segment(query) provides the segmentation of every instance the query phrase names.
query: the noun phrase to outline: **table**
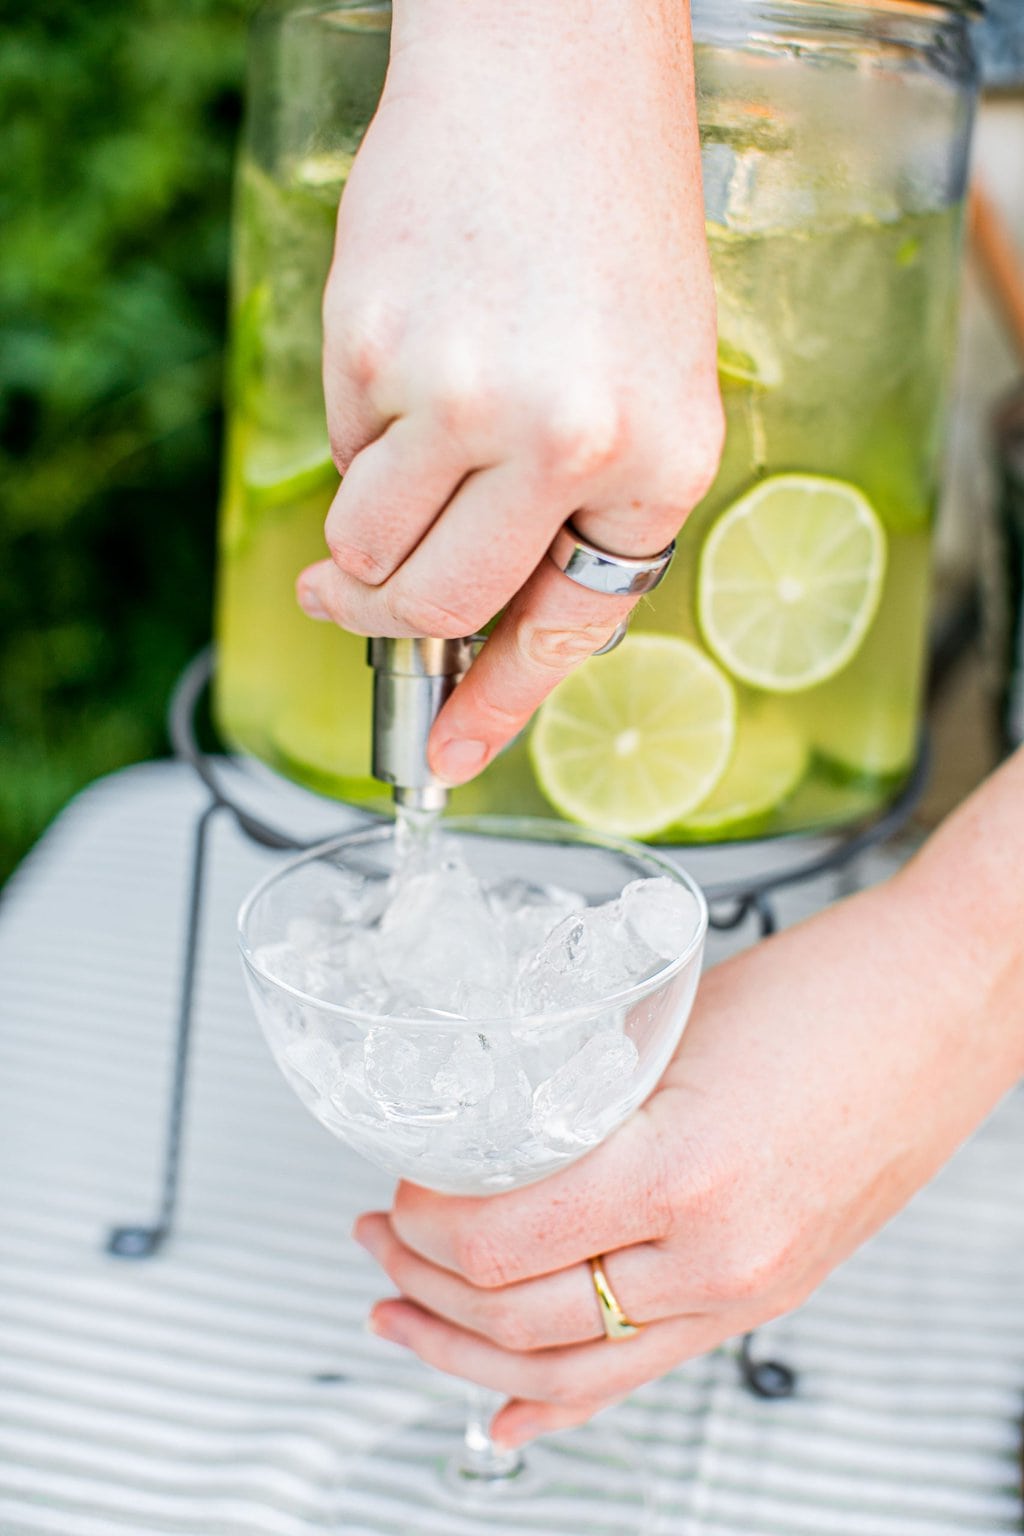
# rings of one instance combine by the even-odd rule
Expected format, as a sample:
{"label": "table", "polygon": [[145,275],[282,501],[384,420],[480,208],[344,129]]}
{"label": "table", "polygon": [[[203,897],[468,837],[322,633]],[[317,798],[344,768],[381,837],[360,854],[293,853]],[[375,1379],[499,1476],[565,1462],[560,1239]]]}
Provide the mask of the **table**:
{"label": "table", "polygon": [[[362,1328],[383,1280],[346,1234],[357,1211],[387,1202],[389,1182],[312,1122],[277,1074],[249,1010],[234,949],[234,913],[245,889],[280,857],[252,847],[226,818],[215,826],[200,962],[195,1060],[179,1228],[159,1257],[138,1265],[108,1257],[101,1246],[110,1225],[150,1215],[157,1172],[193,824],[204,798],[184,767],[152,763],[101,780],[68,808],[13,878],[0,910],[0,1536],[310,1536],[334,1516],[348,1536],[402,1532],[401,1478],[387,1482],[369,1507],[347,1508],[340,1490],[346,1458],[402,1414],[459,1392]],[[1019,1530],[1017,1459],[1024,1380],[1024,1097],[1016,1092],[905,1212],[831,1278],[801,1310],[763,1331],[758,1343],[799,1371],[799,1393],[787,1402],[758,1402],[742,1389],[729,1350],[686,1364],[606,1416],[607,1427],[633,1444],[660,1482],[667,1505],[660,1536],[952,1536]],[[579,1513],[580,1533],[610,1530],[599,1492]],[[833,893],[828,888],[790,894],[781,905],[786,921]],[[883,877],[894,856],[878,853],[862,869],[864,879]],[[444,1536],[480,1536],[468,1526],[447,1525]]]}

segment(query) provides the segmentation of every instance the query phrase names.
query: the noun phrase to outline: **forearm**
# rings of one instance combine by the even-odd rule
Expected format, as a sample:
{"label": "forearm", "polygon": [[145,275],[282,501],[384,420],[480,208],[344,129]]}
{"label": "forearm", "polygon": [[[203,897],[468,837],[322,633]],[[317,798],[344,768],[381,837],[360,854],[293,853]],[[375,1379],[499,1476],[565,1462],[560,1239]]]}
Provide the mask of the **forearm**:
{"label": "forearm", "polygon": [[741,1165],[761,1105],[774,1106],[769,1168],[815,1214],[823,1263],[818,1277],[868,1237],[935,1173],[1024,1072],[1024,753],[1020,753],[958,810],[910,864],[892,879],[843,902],[708,972],[668,1080],[684,1097],[676,1116],[697,1144],[692,1155]]}
{"label": "forearm", "polygon": [[931,964],[949,996],[949,1007],[969,1019],[979,1045],[994,1053],[996,1067],[1006,1074],[1006,1087],[1024,1072],[1024,752],[1022,748],[953,813],[891,885],[908,922],[908,941],[913,943],[922,967]]}
{"label": "forearm", "polygon": [[[549,91],[574,108],[572,117],[582,144],[592,135],[594,123],[606,122],[621,142],[632,143],[638,165],[646,156],[652,133],[698,170],[694,181],[699,195],[699,152],[689,6],[686,0],[393,0],[392,65],[400,74],[408,59],[419,80],[426,64],[435,66],[434,86],[448,94],[456,74],[466,71],[477,86],[522,99],[521,134],[529,138],[537,115],[530,105]],[[536,174],[545,173],[542,160]]]}

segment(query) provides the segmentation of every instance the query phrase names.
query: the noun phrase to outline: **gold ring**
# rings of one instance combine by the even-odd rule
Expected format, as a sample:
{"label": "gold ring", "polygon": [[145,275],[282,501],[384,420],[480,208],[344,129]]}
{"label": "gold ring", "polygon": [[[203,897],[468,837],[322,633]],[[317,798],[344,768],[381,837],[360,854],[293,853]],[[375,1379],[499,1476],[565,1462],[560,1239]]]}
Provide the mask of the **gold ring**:
{"label": "gold ring", "polygon": [[599,1306],[603,1328],[606,1338],[615,1341],[629,1337],[637,1333],[642,1326],[629,1320],[620,1305],[611,1288],[603,1269],[602,1260],[603,1256],[589,1258],[590,1271]]}

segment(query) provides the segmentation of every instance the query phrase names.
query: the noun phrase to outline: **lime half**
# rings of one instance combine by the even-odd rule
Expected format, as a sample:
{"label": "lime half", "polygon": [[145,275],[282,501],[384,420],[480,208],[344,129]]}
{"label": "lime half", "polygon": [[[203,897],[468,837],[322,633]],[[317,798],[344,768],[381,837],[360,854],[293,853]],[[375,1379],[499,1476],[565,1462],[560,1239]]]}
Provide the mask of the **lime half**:
{"label": "lime half", "polygon": [[869,629],[880,602],[886,564],[886,540],[882,525],[867,498],[850,483],[810,475],[790,474],[768,478],[732,505],[715,522],[701,552],[698,579],[698,616],[707,644],[731,674],[754,687],[772,692],[796,692],[833,677],[855,656]]}
{"label": "lime half", "polygon": [[805,775],[810,753],[801,731],[792,721],[789,708],[773,698],[752,701],[740,710],[735,753],[722,779],[699,808],[672,828],[683,838],[704,842],[752,830],[793,793]]}
{"label": "lime half", "polygon": [[546,797],[565,816],[600,830],[632,836],[650,835],[681,819],[707,798],[725,772],[733,750],[736,726],[736,705],[733,687],[720,669],[694,645],[680,638],[654,634],[630,636],[608,656],[594,658],[563,682],[540,709],[530,739],[530,752],[538,782]]}

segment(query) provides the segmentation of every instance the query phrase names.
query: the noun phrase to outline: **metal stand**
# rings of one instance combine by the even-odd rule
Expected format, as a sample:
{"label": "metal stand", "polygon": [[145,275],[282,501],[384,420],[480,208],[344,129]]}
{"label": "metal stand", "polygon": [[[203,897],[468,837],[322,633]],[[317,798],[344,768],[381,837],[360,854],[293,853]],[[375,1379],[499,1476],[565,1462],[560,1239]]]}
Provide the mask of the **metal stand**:
{"label": "metal stand", "polygon": [[[200,652],[183,672],[169,706],[169,732],[176,756],[191,766],[208,791],[210,799],[198,818],[189,880],[186,937],[178,1006],[171,1088],[166,1126],[158,1214],[152,1223],[117,1227],[106,1240],[107,1253],[130,1261],[152,1258],[171,1234],[177,1209],[203,891],[209,827],[218,811],[230,811],[242,831],[261,846],[284,851],[302,851],[326,839],[330,830],[315,839],[302,839],[259,818],[240,805],[223,782],[215,760],[202,752],[195,733],[195,713],[214,672],[213,648]],[[877,817],[838,838],[828,849],[781,869],[753,877],[705,885],[712,929],[731,932],[753,917],[762,938],[775,932],[778,924],[773,900],[781,890],[824,876],[850,872],[855,861],[867,850],[890,838],[907,823],[924,789],[928,766],[926,749],[923,743],[910,778],[898,797]],[[751,1357],[752,1333],[740,1342],[739,1366],[742,1379],[751,1392],[765,1399],[790,1396],[796,1388],[796,1376],[788,1366],[772,1360],[757,1362]],[[368,823],[379,819],[370,812],[363,813]]]}

